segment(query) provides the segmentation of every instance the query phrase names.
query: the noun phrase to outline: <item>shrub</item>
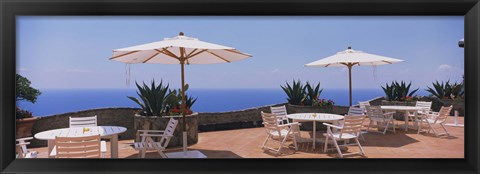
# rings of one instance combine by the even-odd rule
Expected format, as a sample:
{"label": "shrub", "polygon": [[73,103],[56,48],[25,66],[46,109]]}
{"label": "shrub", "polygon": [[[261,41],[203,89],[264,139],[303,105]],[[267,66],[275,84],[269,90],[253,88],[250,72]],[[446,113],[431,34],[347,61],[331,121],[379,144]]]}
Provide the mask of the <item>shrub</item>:
{"label": "shrub", "polygon": [[393,81],[390,86],[388,83],[387,83],[385,87],[381,86],[385,94],[387,99],[390,101],[399,101],[412,100],[413,98],[412,96],[420,89],[418,88],[410,92],[411,82],[408,84],[407,84],[403,81],[402,80],[399,84],[397,81]]}
{"label": "shrub", "polygon": [[426,91],[427,91],[432,94],[431,95],[436,97],[440,99],[455,99],[455,98],[463,95],[464,93],[462,89],[463,89],[463,85],[462,84],[454,83],[450,83],[449,79],[445,82],[442,81],[440,84],[437,80],[435,83],[432,83],[433,87],[434,88],[427,87]]}
{"label": "shrub", "polygon": [[323,89],[320,89],[320,83],[319,83],[314,87],[311,86],[309,82],[307,82],[304,88],[306,96],[305,97],[304,101],[304,105],[312,106],[316,103],[318,103],[319,99],[320,96],[323,91]]}
{"label": "shrub", "polygon": [[287,99],[290,104],[295,105],[303,105],[303,101],[304,101],[306,96],[305,87],[302,85],[300,80],[297,81],[293,80],[293,85],[290,85],[287,81],[286,86],[281,86],[281,87],[285,93],[286,93],[288,98]]}
{"label": "shrub", "polygon": [[[166,109],[166,113],[167,113],[170,115],[177,115],[181,114],[182,97],[181,90],[182,89],[179,89],[175,90],[169,90],[172,95],[168,98],[168,105]],[[185,84],[184,90],[185,88],[186,108],[185,113],[188,114],[192,114],[191,108],[193,105],[197,100],[197,98],[194,98],[188,95],[187,92],[189,88],[189,84]]]}
{"label": "shrub", "polygon": [[165,110],[167,106],[167,99],[172,95],[168,90],[169,86],[168,84],[164,86],[161,80],[160,85],[156,85],[154,80],[153,80],[150,87],[144,83],[143,82],[143,86],[138,85],[136,81],[136,85],[138,89],[137,94],[140,97],[141,101],[137,98],[128,96],[128,98],[135,102],[136,103],[141,107],[142,111],[139,115],[146,116],[161,116],[165,114]]}

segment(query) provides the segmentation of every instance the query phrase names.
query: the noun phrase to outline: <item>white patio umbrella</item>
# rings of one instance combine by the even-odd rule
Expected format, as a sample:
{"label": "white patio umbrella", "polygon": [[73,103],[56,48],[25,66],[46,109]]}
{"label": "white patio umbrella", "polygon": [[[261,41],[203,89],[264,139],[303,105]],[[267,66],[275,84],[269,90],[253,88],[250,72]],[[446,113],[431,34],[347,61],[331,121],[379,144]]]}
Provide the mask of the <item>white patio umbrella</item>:
{"label": "white patio umbrella", "polygon": [[351,70],[353,66],[373,66],[391,64],[396,63],[404,61],[403,60],[392,58],[376,55],[354,50],[349,46],[348,49],[337,53],[334,55],[312,62],[305,65],[306,66],[330,67],[347,67],[349,71],[349,103],[352,107],[352,83]]}
{"label": "white patio umbrella", "polygon": [[109,59],[130,64],[142,63],[163,64],[180,64],[181,66],[182,103],[183,135],[183,147],[184,153],[186,156],[187,138],[185,115],[185,93],[184,88],[185,84],[184,75],[184,64],[204,64],[229,63],[251,57],[251,55],[238,51],[234,48],[201,41],[195,38],[184,36],[184,32],[180,32],[178,36],[171,38],[166,38],[160,41],[124,48],[113,50],[113,56]]}

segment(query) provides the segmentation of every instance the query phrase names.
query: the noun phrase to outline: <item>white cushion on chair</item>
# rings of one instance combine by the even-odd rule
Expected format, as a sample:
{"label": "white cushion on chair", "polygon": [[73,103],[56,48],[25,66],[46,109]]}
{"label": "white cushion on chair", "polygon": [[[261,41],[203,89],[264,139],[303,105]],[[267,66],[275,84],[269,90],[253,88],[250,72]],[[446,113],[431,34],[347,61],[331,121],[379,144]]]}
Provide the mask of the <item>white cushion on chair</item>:
{"label": "white cushion on chair", "polygon": [[[288,131],[289,130],[283,129],[281,130],[280,131],[280,136],[284,137],[285,136],[287,135]],[[279,135],[278,131],[270,131],[269,133],[273,136],[277,136],[278,137],[279,136],[278,133]]]}

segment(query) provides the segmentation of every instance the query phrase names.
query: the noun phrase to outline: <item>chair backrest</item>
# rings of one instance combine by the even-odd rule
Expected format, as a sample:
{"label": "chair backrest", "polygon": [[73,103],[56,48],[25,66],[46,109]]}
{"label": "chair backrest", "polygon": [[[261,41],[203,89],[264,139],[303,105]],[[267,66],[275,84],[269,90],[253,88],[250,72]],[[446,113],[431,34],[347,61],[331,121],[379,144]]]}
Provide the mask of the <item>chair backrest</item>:
{"label": "chair backrest", "polygon": [[379,118],[383,119],[384,118],[383,113],[383,112],[380,106],[366,106],[366,112],[369,118],[373,119],[375,118]]}
{"label": "chair backrest", "polygon": [[172,118],[171,117],[164,131],[164,135],[169,135],[167,136],[163,136],[159,141],[161,146],[163,147],[167,147],[171,138],[171,135],[172,137],[174,133],[179,121]]}
{"label": "chair backrest", "polygon": [[101,142],[100,135],[93,135],[95,136],[75,137],[55,137],[56,158],[100,158],[101,152]]}
{"label": "chair backrest", "polygon": [[418,113],[425,113],[429,111],[430,111],[432,104],[432,102],[418,101],[417,101],[415,106],[418,107],[425,108],[425,110],[419,110]]}
{"label": "chair backrest", "polygon": [[276,116],[278,121],[282,123],[283,123],[283,120],[287,120],[288,123],[287,115],[287,111],[285,105],[281,105],[283,106],[272,107],[274,106],[270,107],[271,111],[271,113],[275,115]]}
{"label": "chair backrest", "polygon": [[265,113],[262,111],[261,110],[261,114],[264,126],[267,134],[275,135],[276,134],[275,132],[279,133],[277,134],[280,135],[281,133],[279,127],[278,128],[279,124],[276,115],[271,113]]}
{"label": "chair backrest", "polygon": [[369,101],[360,101],[359,103],[359,107],[365,109],[366,106],[370,106],[370,105]]}
{"label": "chair backrest", "polygon": [[448,107],[443,106],[441,107],[438,113],[438,115],[435,120],[435,123],[443,123],[448,117],[449,116],[450,116],[451,111],[453,107],[452,105]]}
{"label": "chair backrest", "polygon": [[70,128],[75,127],[84,127],[93,126],[97,126],[97,116],[95,115],[96,116],[86,117],[69,117],[69,126]]}
{"label": "chair backrest", "polygon": [[345,134],[353,134],[357,136],[361,133],[361,131],[365,117],[364,115],[359,115],[361,116],[345,116],[344,119],[343,127],[340,132],[340,138],[342,138],[342,135]]}
{"label": "chair backrest", "polygon": [[349,109],[348,113],[346,114],[349,116],[357,116],[364,115],[365,109],[363,108],[355,107],[351,106]]}

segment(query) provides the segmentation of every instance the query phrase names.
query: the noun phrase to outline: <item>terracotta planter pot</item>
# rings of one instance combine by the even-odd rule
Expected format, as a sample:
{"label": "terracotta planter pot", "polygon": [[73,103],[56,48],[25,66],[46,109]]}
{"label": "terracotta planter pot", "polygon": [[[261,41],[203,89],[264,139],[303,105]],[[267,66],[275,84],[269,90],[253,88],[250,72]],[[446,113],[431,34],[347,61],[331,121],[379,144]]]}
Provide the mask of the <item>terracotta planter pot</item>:
{"label": "terracotta planter pot", "polygon": [[16,119],[16,138],[32,137],[32,128],[38,118],[36,117],[31,117],[33,118]]}
{"label": "terracotta planter pot", "polygon": [[[169,143],[169,147],[178,147],[182,146],[183,141],[182,136],[183,127],[182,129],[183,122],[182,115],[174,116],[151,116],[145,117],[147,116],[134,115],[134,124],[135,134],[139,130],[164,130],[170,118],[175,118],[173,119],[180,120],[175,130],[174,135],[171,139]],[[187,139],[188,145],[196,144],[198,141],[198,119],[197,117],[198,113],[194,113],[190,115],[187,115],[185,119],[187,128]],[[140,138],[137,139],[135,135],[135,142],[140,141]]]}

